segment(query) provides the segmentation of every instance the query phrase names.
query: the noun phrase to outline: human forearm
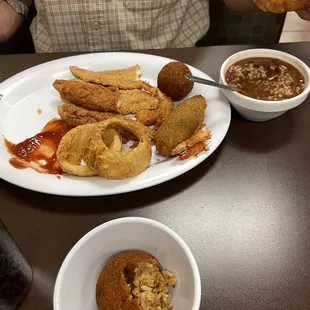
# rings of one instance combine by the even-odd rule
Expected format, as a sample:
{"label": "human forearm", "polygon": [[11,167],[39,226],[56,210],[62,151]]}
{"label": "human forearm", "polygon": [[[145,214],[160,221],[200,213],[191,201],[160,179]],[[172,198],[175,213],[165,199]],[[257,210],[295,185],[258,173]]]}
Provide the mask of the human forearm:
{"label": "human forearm", "polygon": [[300,17],[301,18],[305,20],[310,21],[310,7],[309,9],[303,10],[301,10],[296,12]]}
{"label": "human forearm", "polygon": [[230,9],[242,12],[249,12],[257,10],[258,8],[263,11],[277,13],[284,13],[288,11],[295,11],[303,19],[310,21],[310,7],[309,0],[302,0],[304,1],[296,0],[284,0],[280,2],[277,0],[223,0]]}
{"label": "human forearm", "polygon": [[22,15],[17,13],[6,1],[2,0],[0,0],[0,43],[7,41],[16,31],[21,25],[23,20],[23,16]]}
{"label": "human forearm", "polygon": [[231,9],[235,11],[244,12],[253,12],[258,11],[258,9],[253,0],[224,0],[225,4]]}

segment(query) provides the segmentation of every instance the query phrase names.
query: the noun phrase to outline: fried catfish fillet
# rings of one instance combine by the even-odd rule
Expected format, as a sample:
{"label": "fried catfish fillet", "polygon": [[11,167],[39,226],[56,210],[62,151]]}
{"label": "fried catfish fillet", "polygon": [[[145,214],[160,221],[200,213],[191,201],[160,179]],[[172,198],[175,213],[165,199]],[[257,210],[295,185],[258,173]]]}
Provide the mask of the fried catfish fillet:
{"label": "fried catfish fillet", "polygon": [[168,98],[165,98],[161,100],[160,99],[158,108],[154,110],[143,110],[137,111],[135,115],[137,120],[143,124],[147,126],[155,125],[157,126],[161,124],[170,114],[173,109],[174,105],[172,101]]}
{"label": "fried catfish fillet", "polygon": [[150,93],[159,100],[158,107],[157,109],[153,110],[143,110],[137,111],[135,115],[137,120],[143,124],[147,126],[155,125],[158,126],[168,117],[173,109],[174,105],[171,99],[168,97],[162,92],[157,88],[152,86],[145,82],[143,82],[143,89],[148,92]]}
{"label": "fried catfish fillet", "polygon": [[56,80],[53,84],[54,88],[60,93],[62,99],[81,106],[91,109],[101,111],[109,111],[118,112],[119,110],[118,104],[119,96],[119,92],[109,88],[81,81],[75,80]]}
{"label": "fried catfish fillet", "polygon": [[124,90],[120,91],[119,106],[120,113],[125,115],[128,114],[135,113],[142,110],[153,110],[158,108],[159,104],[159,99],[154,96],[150,93],[145,91],[134,89],[136,90]]}
{"label": "fried catfish fillet", "polygon": [[115,114],[107,112],[104,112],[94,111],[69,103],[65,103],[62,105],[58,106],[58,112],[62,119],[68,124],[73,127],[74,127],[86,124],[96,123],[107,119],[113,116],[115,116]]}
{"label": "fried catfish fillet", "polygon": [[[62,105],[58,106],[58,112],[62,119],[71,126],[74,127],[82,125],[95,123],[103,121],[108,119],[112,117],[117,118],[122,120],[126,120],[130,119],[129,117],[122,115],[106,112],[94,111],[69,103],[65,103]],[[137,138],[127,132],[121,132],[122,136],[123,137],[130,140],[135,140]],[[152,129],[148,128],[149,127],[144,126],[149,133],[150,139],[153,133]]]}
{"label": "fried catfish fillet", "polygon": [[74,66],[70,66],[70,71],[71,69],[72,74],[84,81],[101,85],[108,86],[112,86],[116,87],[120,89],[142,89],[142,81],[138,79],[140,75],[140,67],[141,66],[137,65],[126,69],[111,70],[105,71],[98,71],[96,72],[84,69]]}

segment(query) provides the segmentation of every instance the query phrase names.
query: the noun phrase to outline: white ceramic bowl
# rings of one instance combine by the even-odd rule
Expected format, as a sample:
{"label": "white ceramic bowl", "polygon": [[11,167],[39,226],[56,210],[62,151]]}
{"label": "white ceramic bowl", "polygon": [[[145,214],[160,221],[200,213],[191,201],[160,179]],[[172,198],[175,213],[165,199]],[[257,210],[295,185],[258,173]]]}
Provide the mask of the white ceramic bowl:
{"label": "white ceramic bowl", "polygon": [[201,285],[199,271],[195,260],[190,250],[180,236],[166,226],[158,222],[148,219],[142,218],[130,217],[115,220],[105,223],[93,229],[78,241],[66,257],[61,267],[57,277],[54,292],[54,310],[97,310],[95,295],[95,289],[97,278],[104,265],[110,257],[125,250],[136,249],[145,251],[155,256],[160,262],[164,268],[174,273],[177,278],[177,284],[175,288],[171,289],[172,299],[171,304],[178,310],[199,310],[201,295]]}
{"label": "white ceramic bowl", "polygon": [[230,102],[233,107],[245,118],[252,121],[266,121],[272,119],[281,115],[287,111],[301,104],[307,97],[310,91],[310,71],[308,66],[303,62],[297,58],[289,54],[280,51],[268,49],[251,49],[249,50],[245,50],[237,53],[228,58],[223,64],[220,71],[220,83],[227,84],[225,78],[225,74],[230,65],[242,59],[254,57],[268,57],[277,58],[286,62],[296,67],[304,76],[306,84],[304,91],[298,96],[288,99],[280,101],[267,101],[254,99],[243,95],[237,92],[223,90],[223,92]]}

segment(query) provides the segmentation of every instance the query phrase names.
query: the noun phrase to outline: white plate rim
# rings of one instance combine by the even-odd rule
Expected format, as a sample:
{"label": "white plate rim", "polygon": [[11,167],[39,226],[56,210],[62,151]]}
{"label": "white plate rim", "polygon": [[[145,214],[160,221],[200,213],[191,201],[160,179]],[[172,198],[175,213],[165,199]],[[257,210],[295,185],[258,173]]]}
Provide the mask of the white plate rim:
{"label": "white plate rim", "polygon": [[[132,185],[124,189],[103,193],[99,192],[95,193],[75,192],[59,193],[52,190],[54,189],[48,188],[40,189],[30,183],[26,186],[12,180],[3,173],[2,169],[2,165],[0,165],[0,178],[10,183],[19,187],[41,193],[61,196],[82,197],[87,197],[106,196],[126,193],[140,190],[152,187],[164,183],[180,176],[193,169],[214,153],[214,152],[220,145],[226,136],[231,122],[231,110],[230,105],[226,97],[225,98],[221,92],[221,101],[225,102],[227,110],[227,121],[222,129],[223,134],[220,139],[217,140],[217,145],[207,152],[196,158],[191,158],[183,168],[173,173],[168,174],[161,178],[149,181],[142,185]],[[165,57],[149,54],[134,52],[105,52],[101,53],[90,53],[60,58],[37,65],[20,72],[4,81],[0,85],[0,94],[4,94],[6,88],[23,78],[27,77],[27,74],[34,72],[38,69],[41,69],[45,67],[51,66],[60,62],[74,60],[90,57],[93,55],[108,55],[127,56],[127,55],[139,57],[139,56],[148,57],[162,61],[168,62],[177,60]],[[214,81],[211,77],[199,69],[187,64],[191,71],[199,72],[201,76]]]}

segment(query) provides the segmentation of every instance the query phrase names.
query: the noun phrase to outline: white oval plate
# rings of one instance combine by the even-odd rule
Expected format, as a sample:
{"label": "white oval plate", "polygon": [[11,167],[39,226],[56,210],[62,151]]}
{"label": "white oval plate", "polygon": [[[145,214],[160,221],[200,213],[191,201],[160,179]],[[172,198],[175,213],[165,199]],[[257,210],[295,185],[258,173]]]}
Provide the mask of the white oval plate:
{"label": "white oval plate", "polygon": [[[134,53],[99,53],[97,54],[87,54],[60,59],[39,65],[24,71],[3,82],[0,86],[0,93],[3,97],[0,102],[0,132],[2,136],[14,143],[20,142],[40,132],[47,122],[53,118],[58,117],[57,108],[62,102],[57,91],[55,91],[52,85],[55,79],[69,79],[73,77],[69,70],[70,64],[96,71],[125,68],[138,64],[140,65],[143,79],[156,86],[158,73],[164,65],[173,60],[166,58],[150,55]],[[20,170],[16,169],[9,164],[10,156],[2,140],[0,144],[1,161],[0,166],[0,177],[5,180],[21,187],[40,192],[59,195],[76,196],[94,196],[118,194],[138,190],[156,185],[172,179],[192,169],[211,155],[224,139],[229,127],[231,116],[230,106],[227,100],[219,89],[197,84],[195,84],[194,88],[188,97],[200,94],[206,98],[208,105],[205,116],[205,123],[212,132],[212,139],[209,143],[210,150],[184,161],[180,161],[177,157],[171,158],[165,158],[157,155],[153,145],[153,154],[150,166],[147,170],[133,178],[122,180],[109,180],[98,177],[90,177],[84,178],[63,174],[59,180],[55,175],[41,174],[31,169]],[[193,75],[210,79],[210,77],[194,67],[189,66]],[[37,113],[38,109],[42,110],[41,115]]]}

